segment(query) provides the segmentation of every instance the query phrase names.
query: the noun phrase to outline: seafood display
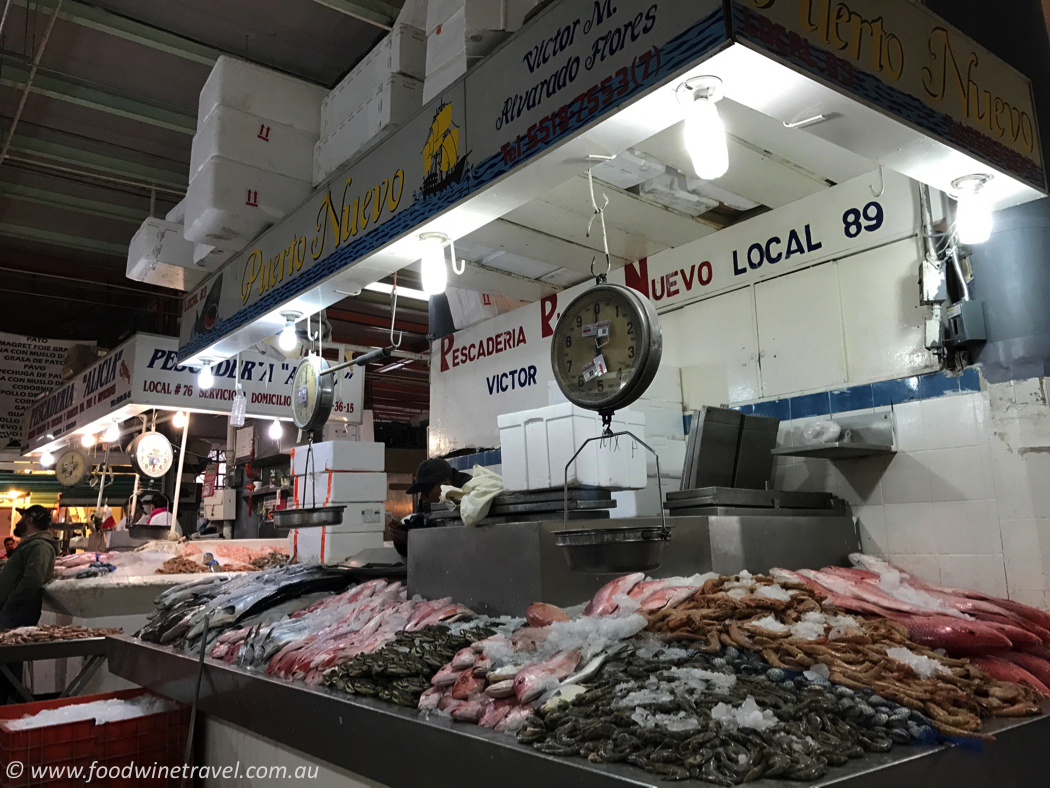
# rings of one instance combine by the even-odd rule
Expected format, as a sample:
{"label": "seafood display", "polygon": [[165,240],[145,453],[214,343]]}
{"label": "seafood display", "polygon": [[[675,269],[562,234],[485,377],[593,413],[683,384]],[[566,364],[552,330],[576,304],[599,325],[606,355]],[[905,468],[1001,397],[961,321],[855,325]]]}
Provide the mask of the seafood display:
{"label": "seafood display", "polygon": [[[890,619],[866,619],[845,615],[837,607],[825,605],[826,597],[804,583],[794,582],[792,573],[774,569],[773,577],[751,576],[745,572],[732,578],[709,579],[698,593],[678,606],[649,615],[648,629],[668,642],[677,642],[706,653],[715,653],[728,646],[759,653],[772,668],[821,675],[835,684],[856,690],[870,689],[882,697],[928,715],[934,728],[946,736],[970,737],[978,733],[982,716],[1020,716],[1037,713],[1038,686],[1012,683],[1006,685],[966,661],[953,659],[910,641],[908,627]],[[1024,670],[1014,665],[1015,676]]]}
{"label": "seafood display", "polygon": [[323,681],[325,686],[353,694],[377,697],[405,707],[416,707],[422,694],[429,688],[432,677],[459,652],[470,647],[471,643],[494,635],[495,631],[483,627],[459,628],[455,630],[445,625],[433,625],[414,632],[400,631],[393,640],[375,652],[358,654],[350,661],[329,670],[324,674]]}
{"label": "seafood display", "polygon": [[0,632],[0,646],[86,639],[122,634],[123,630],[119,628],[87,628],[77,625],[70,625],[50,626],[37,626],[21,627]]}

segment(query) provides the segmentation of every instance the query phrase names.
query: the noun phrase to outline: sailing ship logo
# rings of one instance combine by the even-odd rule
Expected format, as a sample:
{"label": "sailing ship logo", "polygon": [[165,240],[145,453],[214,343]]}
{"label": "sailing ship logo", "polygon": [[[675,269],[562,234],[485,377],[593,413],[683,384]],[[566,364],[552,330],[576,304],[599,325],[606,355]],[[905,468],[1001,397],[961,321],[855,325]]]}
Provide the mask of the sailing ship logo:
{"label": "sailing ship logo", "polygon": [[466,169],[469,152],[461,157],[459,153],[459,128],[452,120],[452,104],[442,103],[438,108],[431,125],[431,130],[423,149],[425,175],[422,190],[423,199],[439,193],[451,186],[460,183]]}

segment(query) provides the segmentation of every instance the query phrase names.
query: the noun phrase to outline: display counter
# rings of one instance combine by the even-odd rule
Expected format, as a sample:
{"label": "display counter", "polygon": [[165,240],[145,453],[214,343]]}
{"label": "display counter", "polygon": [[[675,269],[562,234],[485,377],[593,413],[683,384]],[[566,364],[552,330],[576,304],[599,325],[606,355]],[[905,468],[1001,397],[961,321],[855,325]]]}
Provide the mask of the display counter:
{"label": "display counter", "polygon": [[[299,682],[280,680],[206,659],[198,709],[205,716],[246,730],[276,753],[275,743],[370,781],[391,787],[426,785],[433,788],[492,783],[505,786],[564,785],[599,788],[670,785],[645,772],[618,764],[593,764],[580,758],[561,758],[538,753],[508,735],[401,708],[376,700],[347,696]],[[830,769],[827,776],[807,785],[858,788],[892,785],[897,787],[950,788],[965,785],[1027,786],[1042,784],[1050,759],[1042,744],[1050,733],[1050,717],[988,720],[983,730],[998,738],[981,750],[943,746],[905,746],[883,755],[870,754],[843,767]],[[110,639],[109,670],[123,679],[185,704],[193,703],[198,671],[198,658],[124,636]],[[750,784],[762,788],[803,784],[763,779]],[[1043,712],[1050,711],[1050,703],[1043,702]]]}

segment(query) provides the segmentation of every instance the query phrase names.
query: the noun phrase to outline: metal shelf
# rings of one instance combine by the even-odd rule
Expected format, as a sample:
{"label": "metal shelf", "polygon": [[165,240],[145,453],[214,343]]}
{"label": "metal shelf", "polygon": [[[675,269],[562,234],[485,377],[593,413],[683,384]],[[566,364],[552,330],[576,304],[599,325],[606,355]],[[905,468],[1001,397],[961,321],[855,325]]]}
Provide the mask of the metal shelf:
{"label": "metal shelf", "polygon": [[279,487],[266,487],[244,492],[244,497],[253,497],[261,495],[274,494],[278,492],[291,492],[294,488],[291,486],[281,486]]}
{"label": "metal shelf", "polygon": [[856,442],[838,442],[834,443],[797,447],[787,447],[772,450],[772,455],[785,456],[792,456],[833,460],[838,459],[852,459],[880,455],[891,455],[896,453],[896,449],[890,445]]}

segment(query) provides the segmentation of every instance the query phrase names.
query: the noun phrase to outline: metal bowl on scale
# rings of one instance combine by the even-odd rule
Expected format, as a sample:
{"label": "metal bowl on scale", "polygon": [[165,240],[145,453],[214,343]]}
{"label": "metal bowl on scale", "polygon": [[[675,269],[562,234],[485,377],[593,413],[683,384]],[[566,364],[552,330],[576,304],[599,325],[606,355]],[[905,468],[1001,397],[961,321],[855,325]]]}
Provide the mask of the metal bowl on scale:
{"label": "metal bowl on scale", "polygon": [[656,526],[638,527],[565,530],[554,533],[555,544],[561,548],[571,571],[594,574],[615,574],[653,570],[661,565],[665,546],[671,535],[664,527]]}

